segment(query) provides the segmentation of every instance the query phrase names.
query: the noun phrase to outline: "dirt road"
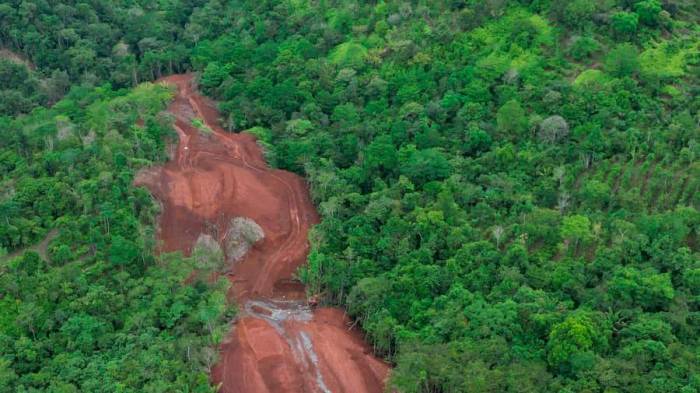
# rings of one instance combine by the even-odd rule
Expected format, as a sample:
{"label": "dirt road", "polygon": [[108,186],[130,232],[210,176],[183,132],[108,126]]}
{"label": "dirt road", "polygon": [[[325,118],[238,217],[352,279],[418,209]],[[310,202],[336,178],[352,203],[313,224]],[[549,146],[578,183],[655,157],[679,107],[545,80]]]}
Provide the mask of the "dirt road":
{"label": "dirt road", "polygon": [[304,287],[293,278],[297,268],[306,261],[309,247],[307,237],[310,226],[318,222],[318,216],[310,200],[305,182],[298,175],[268,168],[261,151],[252,135],[227,133],[218,125],[218,113],[214,105],[192,89],[192,75],[175,75],[161,80],[177,86],[177,94],[169,109],[174,116],[179,142],[174,158],[163,166],[144,171],[137,178],[137,184],[146,185],[163,205],[159,230],[162,252],[181,250],[188,255],[200,234],[212,235],[223,247],[231,218],[244,217],[254,220],[264,231],[264,239],[256,243],[241,260],[232,264],[229,277],[233,284],[232,298],[239,303],[241,312],[226,342],[222,344],[219,363],[212,372],[213,383],[221,383],[221,393],[329,392],[350,393],[381,393],[389,369],[387,364],[375,358],[357,330],[348,329],[349,322],[341,310],[328,308],[312,309],[306,305]]}

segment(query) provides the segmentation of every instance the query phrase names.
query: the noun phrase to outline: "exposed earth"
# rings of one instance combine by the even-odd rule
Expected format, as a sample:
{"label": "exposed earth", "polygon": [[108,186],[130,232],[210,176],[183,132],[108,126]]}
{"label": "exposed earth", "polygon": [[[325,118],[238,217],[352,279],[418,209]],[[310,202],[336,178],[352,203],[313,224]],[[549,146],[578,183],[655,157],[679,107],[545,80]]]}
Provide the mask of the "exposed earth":
{"label": "exposed earth", "polygon": [[319,220],[303,179],[289,172],[269,168],[253,135],[226,133],[218,124],[218,112],[213,104],[194,90],[191,75],[174,75],[161,80],[177,86],[177,93],[168,111],[174,115],[179,142],[173,159],[161,167],[152,168],[139,174],[135,183],[147,186],[163,206],[159,231],[161,252],[181,250],[188,256],[200,234],[211,235],[226,250],[228,226],[238,218],[251,220],[263,230],[264,237],[256,241],[242,258],[227,258],[231,266],[227,271],[233,287],[231,298],[240,304],[240,313],[227,340],[221,346],[220,360],[212,372],[212,378],[224,393],[332,392],[349,393],[381,393],[389,370],[387,363],[375,358],[357,330],[349,328],[350,322],[342,310],[330,308],[312,308],[307,303],[303,285],[293,277],[297,268],[306,261],[309,248],[307,234],[310,227]]}

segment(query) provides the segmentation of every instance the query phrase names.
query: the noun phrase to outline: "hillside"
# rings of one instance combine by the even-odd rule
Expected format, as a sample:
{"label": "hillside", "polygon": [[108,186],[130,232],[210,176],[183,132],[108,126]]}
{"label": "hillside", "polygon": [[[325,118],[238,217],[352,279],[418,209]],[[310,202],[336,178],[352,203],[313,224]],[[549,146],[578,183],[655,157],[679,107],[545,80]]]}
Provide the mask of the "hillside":
{"label": "hillside", "polygon": [[[254,136],[270,166],[305,177],[321,221],[308,231],[309,260],[296,271],[314,305],[344,308],[373,351],[393,366],[385,389],[406,393],[489,392],[700,392],[700,6],[693,0],[572,0],[306,1],[197,0],[152,2],[0,2],[0,44],[36,66],[0,59],[0,174],[0,282],[0,392],[65,391],[215,391],[208,377],[233,314],[223,293],[249,290],[248,285],[214,279],[221,266],[204,268],[195,258],[157,252],[158,205],[145,189],[132,185],[136,172],[167,161],[167,147],[176,141],[172,116],[165,112],[174,90],[144,82],[175,73],[194,71],[198,88],[218,103],[221,125],[242,140]],[[258,201],[271,211],[285,204],[261,195]],[[171,231],[193,240],[195,235],[173,225]],[[191,125],[210,134],[210,122]]]}
{"label": "hillside", "polygon": [[360,322],[377,351],[396,363],[391,384],[403,392],[612,392],[693,392],[698,386],[698,330],[700,190],[697,8],[684,3],[634,2],[447,2],[321,3],[313,7],[301,1],[277,6],[241,1],[237,27],[226,36],[196,45],[192,63],[203,69],[201,83],[220,103],[231,130],[249,128],[259,137],[276,165],[306,174],[323,220],[311,234],[312,248],[308,267],[300,272],[308,286],[331,303],[343,305]]}
{"label": "hillside", "polygon": [[[215,359],[215,345],[222,339],[230,314],[224,298],[228,284],[225,280],[210,282],[204,269],[198,277],[191,277],[194,263],[176,254],[153,256],[154,219],[158,208],[146,190],[133,187],[132,181],[137,169],[165,159],[164,137],[170,134],[169,122],[160,115],[173,94],[164,87],[147,84],[130,91],[114,91],[109,88],[87,89],[75,88],[51,109],[34,110],[31,115],[3,122],[0,149],[2,179],[0,241],[5,249],[22,251],[36,243],[40,248],[0,259],[0,392],[22,392],[170,391],[185,388],[193,392],[213,391],[206,376]],[[182,285],[187,278],[192,285]]]}

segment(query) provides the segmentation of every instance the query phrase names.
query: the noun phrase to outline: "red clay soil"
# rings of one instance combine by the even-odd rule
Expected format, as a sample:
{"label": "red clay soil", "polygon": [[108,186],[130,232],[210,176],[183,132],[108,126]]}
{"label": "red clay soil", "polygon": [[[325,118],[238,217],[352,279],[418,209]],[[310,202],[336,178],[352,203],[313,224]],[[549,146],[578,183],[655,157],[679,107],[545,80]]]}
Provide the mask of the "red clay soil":
{"label": "red clay soil", "polygon": [[[137,176],[136,184],[146,186],[163,205],[159,228],[160,252],[181,251],[188,255],[200,234],[205,233],[213,236],[223,243],[228,223],[235,217],[248,217],[260,225],[266,235],[242,259],[231,266],[232,296],[241,306],[240,316],[226,342],[222,344],[219,363],[212,370],[212,379],[223,393],[333,392],[352,393],[381,393],[389,370],[388,365],[374,357],[358,331],[348,328],[350,322],[341,310],[328,308],[310,309],[304,300],[303,286],[293,278],[297,268],[306,261],[309,248],[306,233],[319,220],[303,179],[292,173],[268,168],[253,135],[226,133],[218,124],[218,112],[213,104],[192,88],[192,75],[174,75],[161,80],[177,87],[177,93],[168,111],[174,115],[179,141],[174,158],[163,166],[144,171]],[[212,132],[200,131],[191,121],[199,118]]]}

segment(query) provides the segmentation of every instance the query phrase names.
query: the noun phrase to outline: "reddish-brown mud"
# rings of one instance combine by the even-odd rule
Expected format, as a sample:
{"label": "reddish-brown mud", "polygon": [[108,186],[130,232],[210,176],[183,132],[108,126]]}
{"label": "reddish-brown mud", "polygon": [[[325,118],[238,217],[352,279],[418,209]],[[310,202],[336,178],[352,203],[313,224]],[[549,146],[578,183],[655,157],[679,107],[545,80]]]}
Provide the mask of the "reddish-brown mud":
{"label": "reddish-brown mud", "polygon": [[[211,234],[223,244],[231,218],[246,217],[255,221],[264,231],[264,239],[255,244],[242,259],[231,266],[229,277],[233,284],[233,298],[240,304],[240,315],[226,341],[221,346],[220,360],[212,372],[212,379],[224,393],[330,392],[353,393],[381,393],[389,370],[388,365],[374,357],[358,331],[348,328],[349,322],[342,310],[327,308],[312,309],[306,304],[303,286],[293,278],[297,268],[305,262],[308,252],[307,230],[319,220],[303,179],[291,173],[268,168],[261,151],[252,135],[227,133],[218,124],[218,113],[213,104],[192,89],[192,75],[175,75],[161,80],[178,88],[169,110],[174,115],[179,141],[174,158],[163,166],[150,169],[139,174],[135,183],[147,186],[163,205],[159,233],[162,252],[181,250],[188,255],[200,234]],[[192,123],[198,118],[210,131],[202,131]]]}

